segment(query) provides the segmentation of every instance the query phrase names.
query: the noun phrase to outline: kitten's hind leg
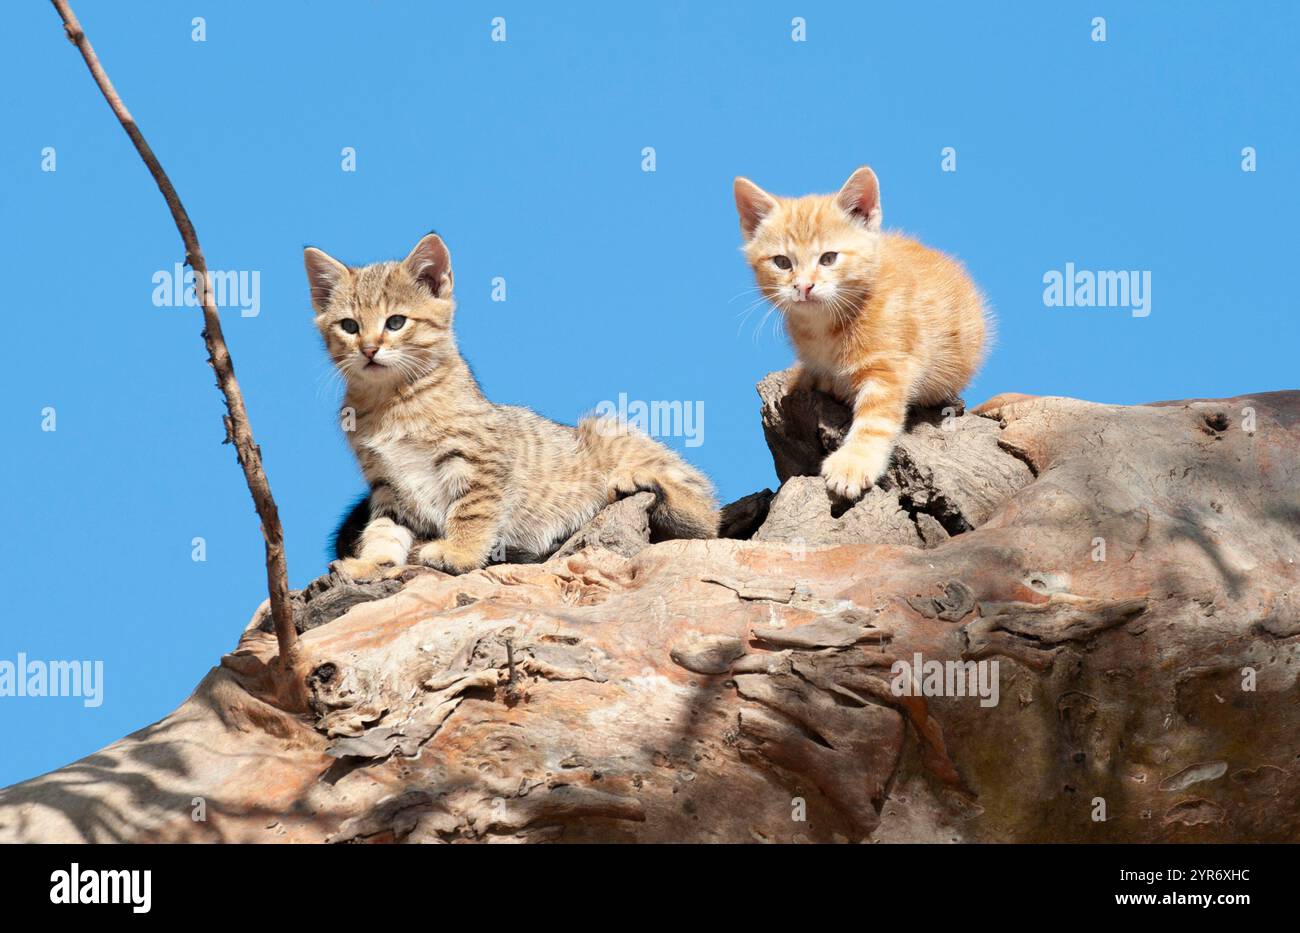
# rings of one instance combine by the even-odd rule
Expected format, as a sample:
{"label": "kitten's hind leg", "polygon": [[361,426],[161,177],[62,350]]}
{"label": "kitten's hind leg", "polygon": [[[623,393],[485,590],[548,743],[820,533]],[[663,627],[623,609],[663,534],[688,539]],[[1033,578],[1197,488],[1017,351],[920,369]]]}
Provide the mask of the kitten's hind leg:
{"label": "kitten's hind leg", "polygon": [[629,497],[639,492],[651,492],[657,495],[661,493],[656,473],[651,469],[644,467],[619,466],[610,474],[607,484],[608,501],[611,503],[623,498]]}
{"label": "kitten's hind leg", "polygon": [[653,491],[657,499],[650,513],[652,541],[673,538],[711,538],[717,536],[718,518],[711,485],[705,477],[670,450],[638,430],[609,417],[582,419],[577,428],[584,463],[605,476],[606,504],[640,491]]}

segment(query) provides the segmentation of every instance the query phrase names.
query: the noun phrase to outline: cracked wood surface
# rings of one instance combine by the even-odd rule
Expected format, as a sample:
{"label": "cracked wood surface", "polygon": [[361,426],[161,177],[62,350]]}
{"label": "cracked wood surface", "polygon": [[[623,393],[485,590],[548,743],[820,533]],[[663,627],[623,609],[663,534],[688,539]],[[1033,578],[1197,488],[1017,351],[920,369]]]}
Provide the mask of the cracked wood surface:
{"label": "cracked wood surface", "polygon": [[[496,566],[460,577],[406,569],[364,593],[324,578],[299,596],[312,716],[292,716],[276,706],[270,666],[276,644],[257,614],[237,646],[172,715],[70,766],[0,792],[0,840],[389,842],[534,841],[1300,841],[1300,650],[1300,393],[1118,407],[1058,398],[1001,396],[958,418],[954,430],[916,423],[900,448],[889,490],[916,534],[907,542],[813,544],[806,540],[640,541],[638,503],[623,502],[576,548],[543,564]],[[945,662],[998,661],[999,703],[986,707],[974,696],[901,696],[891,689],[891,665],[916,658]],[[780,493],[746,503],[736,528],[785,519]],[[995,464],[969,489],[970,457]],[[916,516],[932,518],[945,536],[924,540]],[[193,820],[197,797],[205,801],[206,821]]]}

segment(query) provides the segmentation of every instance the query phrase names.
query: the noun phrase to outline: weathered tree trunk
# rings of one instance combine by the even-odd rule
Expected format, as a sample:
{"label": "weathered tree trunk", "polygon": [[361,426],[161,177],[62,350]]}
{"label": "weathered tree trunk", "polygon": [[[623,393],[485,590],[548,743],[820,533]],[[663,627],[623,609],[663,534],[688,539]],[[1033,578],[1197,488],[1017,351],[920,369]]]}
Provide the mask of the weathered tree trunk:
{"label": "weathered tree trunk", "polygon": [[[276,649],[261,611],[239,643],[176,713],[72,766],[0,792],[0,839],[303,841],[794,841],[1153,841],[1300,840],[1300,709],[1296,702],[1300,654],[1300,393],[1119,408],[1060,398],[1002,397],[960,417],[920,414],[901,444],[888,480],[851,509],[830,500],[809,473],[842,431],[842,411],[823,396],[790,397],[781,375],[763,382],[765,427],[789,478],[777,496],[755,495],[729,512],[726,528],[756,540],[645,543],[643,497],[612,506],[572,549],[545,564],[498,566],[459,577],[410,569],[367,589],[326,578],[295,596],[313,715],[305,719],[278,708],[265,665]],[[962,671],[996,673],[994,695],[898,695],[891,666],[919,661],[970,662]],[[194,797],[205,798],[206,821],[193,821]]]}

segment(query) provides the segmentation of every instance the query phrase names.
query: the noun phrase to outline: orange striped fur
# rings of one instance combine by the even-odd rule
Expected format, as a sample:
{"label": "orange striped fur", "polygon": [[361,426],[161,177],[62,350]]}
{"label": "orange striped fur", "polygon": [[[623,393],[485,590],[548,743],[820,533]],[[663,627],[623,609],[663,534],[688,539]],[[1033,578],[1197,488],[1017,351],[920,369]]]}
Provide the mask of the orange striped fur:
{"label": "orange striped fur", "polygon": [[897,233],[882,233],[879,182],[870,167],[858,168],[837,194],[786,198],[773,197],[746,178],[735,179],[735,195],[745,241],[744,252],[763,295],[779,309],[800,362],[799,384],[832,394],[853,408],[852,425],[841,447],[825,459],[821,471],[833,493],[856,500],[883,475],[910,405],[936,405],[957,397],[982,361],[987,327],[983,298],[959,261]]}

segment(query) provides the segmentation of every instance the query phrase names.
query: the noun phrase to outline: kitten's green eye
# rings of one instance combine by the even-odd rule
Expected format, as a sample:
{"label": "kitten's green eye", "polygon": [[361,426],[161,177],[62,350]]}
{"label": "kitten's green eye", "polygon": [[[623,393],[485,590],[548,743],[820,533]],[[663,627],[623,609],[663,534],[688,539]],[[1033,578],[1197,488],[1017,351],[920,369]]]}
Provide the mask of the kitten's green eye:
{"label": "kitten's green eye", "polygon": [[406,317],[402,315],[389,316],[385,324],[386,329],[390,331],[396,331],[402,328],[406,322]]}
{"label": "kitten's green eye", "polygon": [[779,255],[772,257],[772,261],[779,269],[786,270],[790,270],[792,267],[792,263],[790,259],[783,255]]}
{"label": "kitten's green eye", "polygon": [[339,322],[340,326],[346,333],[356,335],[359,331],[359,325],[357,321],[353,319],[345,319]]}
{"label": "kitten's green eye", "polygon": [[829,266],[835,263],[839,253],[834,252],[825,252],[820,257],[819,261],[822,266]]}

